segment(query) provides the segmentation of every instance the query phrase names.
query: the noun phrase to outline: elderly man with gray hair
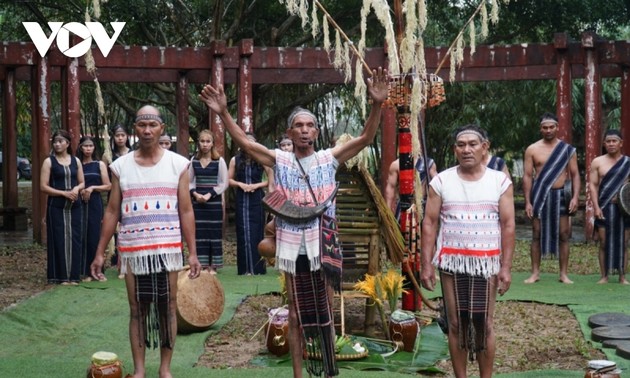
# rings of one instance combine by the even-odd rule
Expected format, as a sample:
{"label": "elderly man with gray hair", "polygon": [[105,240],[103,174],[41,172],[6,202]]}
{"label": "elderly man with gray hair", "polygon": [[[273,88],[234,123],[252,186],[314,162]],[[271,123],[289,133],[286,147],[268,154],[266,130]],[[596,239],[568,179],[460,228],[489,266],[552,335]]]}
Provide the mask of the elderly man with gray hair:
{"label": "elderly man with gray hair", "polygon": [[[338,376],[334,350],[335,336],[332,312],[332,292],[334,286],[338,291],[341,278],[341,256],[338,250],[328,254],[321,246],[323,242],[320,232],[320,221],[335,218],[334,198],[323,215],[308,220],[284,219],[280,216],[276,216],[276,259],[279,269],[284,272],[289,304],[289,344],[292,360],[294,377],[302,377],[302,365],[303,355],[321,354],[321,360],[309,358],[307,362],[307,373],[318,376]],[[368,81],[368,92],[372,101],[371,110],[362,133],[342,146],[316,151],[314,145],[320,132],[315,114],[305,109],[297,108],[289,115],[286,133],[293,142],[294,150],[289,152],[278,149],[270,150],[263,145],[248,139],[245,133],[235,122],[227,110],[227,101],[222,87],[205,86],[200,95],[201,100],[222,119],[228,131],[238,146],[261,164],[275,169],[275,188],[274,195],[283,196],[294,206],[311,208],[320,206],[333,197],[336,190],[335,173],[339,165],[357,154],[372,142],[380,123],[381,106],[388,96],[388,79],[386,69],[373,70],[372,76]]]}

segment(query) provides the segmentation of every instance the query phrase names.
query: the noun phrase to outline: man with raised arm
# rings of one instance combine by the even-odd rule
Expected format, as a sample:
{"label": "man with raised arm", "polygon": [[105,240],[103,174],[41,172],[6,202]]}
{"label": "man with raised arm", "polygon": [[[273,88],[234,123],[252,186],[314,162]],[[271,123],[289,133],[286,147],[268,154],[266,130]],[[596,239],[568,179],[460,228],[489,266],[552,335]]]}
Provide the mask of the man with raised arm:
{"label": "man with raised arm", "polygon": [[[371,111],[361,135],[340,146],[316,151],[315,144],[320,131],[315,114],[298,106],[288,117],[286,133],[293,142],[294,152],[268,149],[263,145],[249,139],[245,133],[235,122],[228,111],[226,97],[222,87],[205,86],[199,96],[212,112],[220,117],[229,133],[240,148],[264,166],[275,168],[275,191],[285,195],[295,206],[312,207],[325,201],[334,193],[336,186],[335,173],[339,165],[354,156],[373,141],[381,120],[381,106],[388,96],[388,79],[386,70],[380,68],[373,71],[368,83],[368,92],[372,101]],[[306,367],[309,374],[331,376],[338,375],[334,349],[335,335],[332,312],[332,297],[333,285],[338,291],[341,278],[341,258],[321,253],[320,218],[302,222],[293,221],[277,216],[276,221],[276,260],[278,268],[284,273],[289,303],[289,344],[292,360],[294,377],[302,377],[302,364],[304,351],[321,354],[321,360],[309,358]],[[324,214],[335,217],[334,200]]]}

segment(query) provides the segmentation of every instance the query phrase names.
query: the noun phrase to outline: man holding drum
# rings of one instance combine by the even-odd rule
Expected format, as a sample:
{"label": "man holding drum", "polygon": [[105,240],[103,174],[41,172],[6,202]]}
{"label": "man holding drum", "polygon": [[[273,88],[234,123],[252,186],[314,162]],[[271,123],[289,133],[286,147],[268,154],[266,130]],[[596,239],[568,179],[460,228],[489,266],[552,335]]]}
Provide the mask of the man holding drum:
{"label": "man holding drum", "polygon": [[604,145],[607,153],[594,159],[591,164],[588,186],[594,209],[595,223],[600,241],[599,250],[599,262],[601,278],[597,283],[608,283],[608,273],[614,270],[619,271],[619,282],[623,284],[629,284],[625,277],[627,258],[626,242],[629,235],[630,219],[620,208],[618,194],[623,185],[627,183],[630,172],[630,158],[622,154],[623,141],[619,130],[608,130],[604,137]]}
{"label": "man holding drum", "polygon": [[[251,141],[233,119],[227,109],[227,101],[222,87],[205,86],[200,95],[201,100],[206,103],[210,110],[221,118],[226,128],[238,146],[262,165],[275,168],[275,194],[285,194],[290,203],[301,208],[312,208],[326,202],[336,190],[335,173],[339,165],[357,154],[372,142],[380,123],[381,106],[388,96],[388,80],[387,71],[380,68],[372,72],[372,78],[368,80],[368,92],[372,101],[371,111],[361,135],[340,146],[316,152],[314,144],[319,134],[318,122],[314,114],[303,108],[297,108],[289,115],[287,134],[293,142],[294,152],[267,149],[264,145]],[[284,219],[279,214],[276,218],[276,264],[285,275],[289,308],[289,343],[294,377],[302,377],[302,364],[304,351],[321,353],[321,361],[311,358],[306,361],[309,375],[338,376],[334,348],[335,334],[332,313],[332,285],[340,284],[341,274],[341,255],[324,253],[320,248],[323,241],[320,232],[320,218],[303,221]],[[334,217],[335,209],[333,200],[331,204],[323,215]]]}
{"label": "man holding drum", "polygon": [[[574,147],[557,138],[558,124],[556,116],[551,113],[546,113],[541,117],[540,126],[541,139],[526,148],[524,159],[523,192],[524,191],[526,215],[532,220],[532,234],[531,253],[532,273],[530,277],[523,282],[527,284],[539,281],[541,257],[551,255],[559,257],[560,282],[567,284],[574,283],[568,278],[569,244],[569,215],[577,211],[580,188],[580,179],[577,162],[576,151]],[[572,194],[569,202],[564,187],[567,180],[571,180]]]}

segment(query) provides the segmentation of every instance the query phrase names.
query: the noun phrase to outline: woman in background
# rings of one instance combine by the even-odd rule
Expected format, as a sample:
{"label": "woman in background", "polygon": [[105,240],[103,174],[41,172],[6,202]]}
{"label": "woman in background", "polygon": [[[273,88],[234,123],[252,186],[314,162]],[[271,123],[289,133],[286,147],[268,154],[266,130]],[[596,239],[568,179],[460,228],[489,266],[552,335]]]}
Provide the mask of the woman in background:
{"label": "woman in background", "polygon": [[131,151],[131,146],[128,133],[125,127],[120,124],[116,124],[112,129],[112,137],[110,141],[110,144],[112,152],[112,161],[115,161],[119,157],[125,155]]}
{"label": "woman in background", "polygon": [[81,273],[81,257],[82,209],[80,197],[80,192],[84,187],[84,179],[82,167],[80,160],[72,155],[70,143],[70,134],[64,130],[59,130],[52,134],[52,153],[42,164],[40,179],[40,190],[48,196],[46,217],[47,253],[47,277],[48,283],[59,283],[63,285],[78,285]]}
{"label": "woman in background", "polygon": [[[241,150],[236,156],[231,159],[229,166],[229,184],[236,189],[236,215],[237,253],[237,270],[239,275],[249,275],[266,274],[265,260],[261,259],[258,250],[258,245],[264,235],[265,218],[262,203],[264,193],[263,188],[268,186],[268,182],[263,180],[264,167]],[[256,138],[252,135],[248,135],[249,139],[255,142]]]}
{"label": "woman in background", "polygon": [[85,187],[81,192],[81,198],[84,202],[83,215],[83,228],[82,243],[81,266],[81,275],[85,276],[84,281],[91,281],[90,270],[90,265],[94,258],[99,239],[103,214],[103,203],[101,193],[107,192],[111,189],[111,185],[106,165],[101,161],[96,149],[93,136],[83,136],[80,140],[77,155],[82,164],[84,177]]}
{"label": "woman in background", "polygon": [[172,140],[170,136],[166,133],[165,133],[161,135],[159,139],[159,145],[163,148],[167,150],[171,150],[172,144]]}
{"label": "woman in background", "polygon": [[226,163],[214,146],[214,135],[208,130],[203,130],[199,133],[198,142],[198,152],[192,159],[189,171],[190,177],[190,189],[195,217],[196,231],[196,248],[199,261],[203,269],[209,269],[211,274],[216,274],[217,270],[223,267],[223,251],[222,247],[223,221],[223,193],[228,186],[228,175]]}
{"label": "woman in background", "polygon": [[[129,134],[124,126],[120,124],[116,124],[111,130],[112,136],[110,143],[112,154],[112,162],[118,158],[132,151],[129,138]],[[111,265],[113,268],[115,265],[120,273],[120,268],[118,259],[117,240],[118,234],[114,233],[114,252],[111,258]],[[118,278],[123,279],[125,276],[119,273]]]}

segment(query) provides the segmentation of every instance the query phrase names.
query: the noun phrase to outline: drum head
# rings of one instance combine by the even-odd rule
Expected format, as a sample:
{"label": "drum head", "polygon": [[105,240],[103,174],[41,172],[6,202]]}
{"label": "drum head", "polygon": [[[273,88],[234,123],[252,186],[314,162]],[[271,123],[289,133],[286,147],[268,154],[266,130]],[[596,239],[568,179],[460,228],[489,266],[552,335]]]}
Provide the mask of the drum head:
{"label": "drum head", "polygon": [[626,216],[630,216],[630,182],[623,184],[619,192],[618,199],[618,203],[621,210]]}
{"label": "drum head", "polygon": [[188,270],[181,270],[178,276],[177,307],[177,317],[178,331],[181,333],[187,333],[203,331],[209,329],[220,317],[224,308],[224,292],[221,284],[216,275],[212,275],[207,270],[203,270],[198,278],[191,280],[188,276]]}

